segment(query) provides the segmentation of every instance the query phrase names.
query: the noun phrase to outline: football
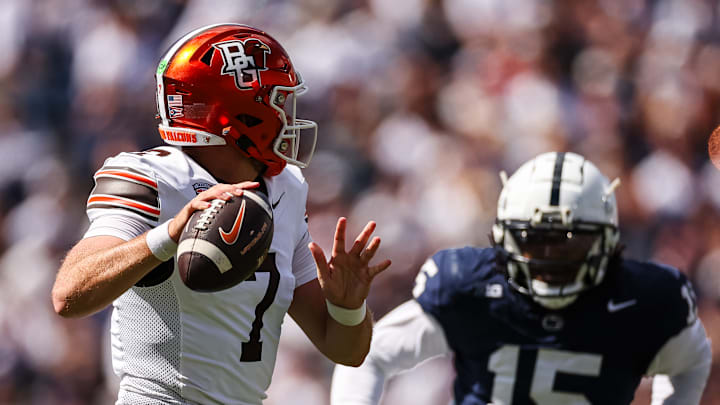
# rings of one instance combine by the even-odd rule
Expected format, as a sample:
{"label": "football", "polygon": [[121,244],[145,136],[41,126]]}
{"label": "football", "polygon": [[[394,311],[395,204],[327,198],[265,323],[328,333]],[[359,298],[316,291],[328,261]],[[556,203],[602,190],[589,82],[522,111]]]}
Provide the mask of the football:
{"label": "football", "polygon": [[271,206],[266,195],[258,191],[245,190],[241,197],[233,197],[227,201],[218,199],[211,201],[211,206],[205,210],[193,212],[180,237],[177,254],[179,274],[185,285],[194,291],[203,292],[216,292],[230,288],[247,279],[260,267],[268,253],[273,235],[273,218]]}
{"label": "football", "polygon": [[716,168],[720,169],[720,127],[717,127],[711,134],[708,140],[708,154],[710,158],[712,163]]}

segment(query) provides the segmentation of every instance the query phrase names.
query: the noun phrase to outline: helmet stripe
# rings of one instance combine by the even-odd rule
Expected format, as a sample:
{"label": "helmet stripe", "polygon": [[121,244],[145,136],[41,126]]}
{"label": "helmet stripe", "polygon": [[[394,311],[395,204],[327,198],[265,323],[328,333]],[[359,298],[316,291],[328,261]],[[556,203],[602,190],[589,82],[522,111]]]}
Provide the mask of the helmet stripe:
{"label": "helmet stripe", "polygon": [[556,154],[556,159],[553,171],[553,175],[551,191],[550,200],[549,206],[559,206],[560,193],[560,189],[562,178],[562,171],[565,158],[565,152],[560,152]]}
{"label": "helmet stripe", "polygon": [[169,124],[165,106],[165,92],[163,80],[163,75],[176,52],[187,42],[201,32],[218,26],[227,25],[239,25],[241,24],[223,23],[218,23],[201,27],[189,33],[173,44],[161,60],[156,73],[156,96],[158,108],[158,112],[162,120],[163,125],[168,126]]}

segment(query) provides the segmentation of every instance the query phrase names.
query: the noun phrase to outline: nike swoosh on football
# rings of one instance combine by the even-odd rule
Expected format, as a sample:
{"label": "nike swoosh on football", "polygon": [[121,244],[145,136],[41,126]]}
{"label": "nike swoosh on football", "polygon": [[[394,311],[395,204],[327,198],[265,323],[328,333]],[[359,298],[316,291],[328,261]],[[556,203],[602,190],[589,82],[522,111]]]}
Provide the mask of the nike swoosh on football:
{"label": "nike swoosh on football", "polygon": [[275,209],[284,195],[286,193],[284,192],[283,192],[276,202],[272,203],[271,206],[272,204],[272,209]]}
{"label": "nike swoosh on football", "polygon": [[616,312],[634,305],[637,303],[637,299],[633,299],[617,303],[615,303],[612,299],[608,301],[608,306],[607,308],[609,312]]}
{"label": "nike swoosh on football", "polygon": [[237,241],[243,220],[244,216],[244,211],[246,202],[243,200],[240,208],[237,215],[230,232],[226,232],[221,228],[219,228],[219,232],[221,237],[225,243],[229,245],[233,245]]}

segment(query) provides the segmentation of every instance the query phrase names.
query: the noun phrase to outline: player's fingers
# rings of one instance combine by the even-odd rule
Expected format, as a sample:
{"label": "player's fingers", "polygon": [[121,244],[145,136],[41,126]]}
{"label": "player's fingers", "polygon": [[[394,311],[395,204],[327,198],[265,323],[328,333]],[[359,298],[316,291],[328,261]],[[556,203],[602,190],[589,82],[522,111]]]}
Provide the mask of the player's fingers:
{"label": "player's fingers", "polygon": [[[233,197],[238,196],[238,197],[243,195],[244,189],[236,184],[232,185],[228,184],[225,184],[213,189],[210,195],[213,199],[221,199],[227,201]],[[251,183],[250,181],[245,183]],[[244,182],[239,184],[245,184]]]}
{"label": "player's fingers", "polygon": [[343,253],[345,253],[345,235],[346,231],[347,221],[345,217],[340,217],[338,220],[334,237],[333,250],[332,252],[333,256]]}
{"label": "player's fingers", "polygon": [[251,181],[245,181],[247,182],[243,182],[232,185],[233,188],[232,193],[238,196],[242,196],[243,190],[248,189],[253,189],[258,188],[260,184],[259,182]]}
{"label": "player's fingers", "polygon": [[308,243],[308,247],[316,263],[318,271],[318,277],[322,280],[328,279],[330,275],[330,271],[324,253],[322,249],[319,245],[314,242]]}
{"label": "player's fingers", "polygon": [[368,272],[371,278],[373,278],[378,274],[382,272],[388,268],[391,264],[391,260],[387,259],[377,265],[369,267],[369,268]]}
{"label": "player's fingers", "polygon": [[260,183],[255,181],[247,181],[233,184],[218,184],[199,194],[196,198],[204,200],[215,199],[217,198],[225,200],[231,198],[235,195],[239,196],[243,194],[243,190],[252,189],[259,187]]}
{"label": "player's fingers", "polygon": [[207,201],[216,199],[220,199],[226,201],[234,196],[233,191],[237,188],[233,185],[223,184],[218,184],[203,192],[199,194],[195,197],[196,200]]}
{"label": "player's fingers", "polygon": [[173,240],[177,241],[185,225],[194,211],[203,210],[211,206],[209,202],[193,199],[182,209],[178,212],[169,225],[168,232]]}
{"label": "player's fingers", "polygon": [[176,215],[176,219],[183,224],[189,219],[193,212],[199,210],[203,210],[211,206],[210,202],[201,200],[193,199]]}
{"label": "player's fingers", "polygon": [[260,183],[256,181],[245,181],[238,183],[234,184],[234,186],[239,188],[246,189],[253,189],[259,187]]}
{"label": "player's fingers", "polygon": [[[203,210],[209,208],[212,204],[208,201],[193,200],[190,205],[192,209],[192,211],[199,210]],[[189,215],[193,213],[191,212],[187,215],[189,219]]]}
{"label": "player's fingers", "polygon": [[379,237],[374,237],[366,249],[364,249],[360,255],[361,260],[367,263],[373,258],[379,247],[381,241]]}
{"label": "player's fingers", "polygon": [[360,255],[362,251],[374,230],[375,230],[376,224],[374,221],[369,221],[366,225],[362,232],[358,236],[353,245],[349,253],[355,255]]}

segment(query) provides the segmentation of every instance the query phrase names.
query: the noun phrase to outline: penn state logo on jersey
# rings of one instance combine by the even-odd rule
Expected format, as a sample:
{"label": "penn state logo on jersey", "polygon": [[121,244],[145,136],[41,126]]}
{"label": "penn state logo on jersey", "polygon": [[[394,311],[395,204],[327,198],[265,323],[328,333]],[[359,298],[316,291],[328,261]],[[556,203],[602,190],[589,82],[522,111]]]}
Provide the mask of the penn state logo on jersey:
{"label": "penn state logo on jersey", "polygon": [[249,39],[245,40],[235,40],[222,42],[211,45],[220,51],[224,64],[221,71],[222,75],[230,75],[234,76],[236,87],[241,90],[252,89],[255,81],[259,87],[261,84],[260,72],[267,70],[266,63],[266,55],[271,53],[270,47],[258,39]]}

